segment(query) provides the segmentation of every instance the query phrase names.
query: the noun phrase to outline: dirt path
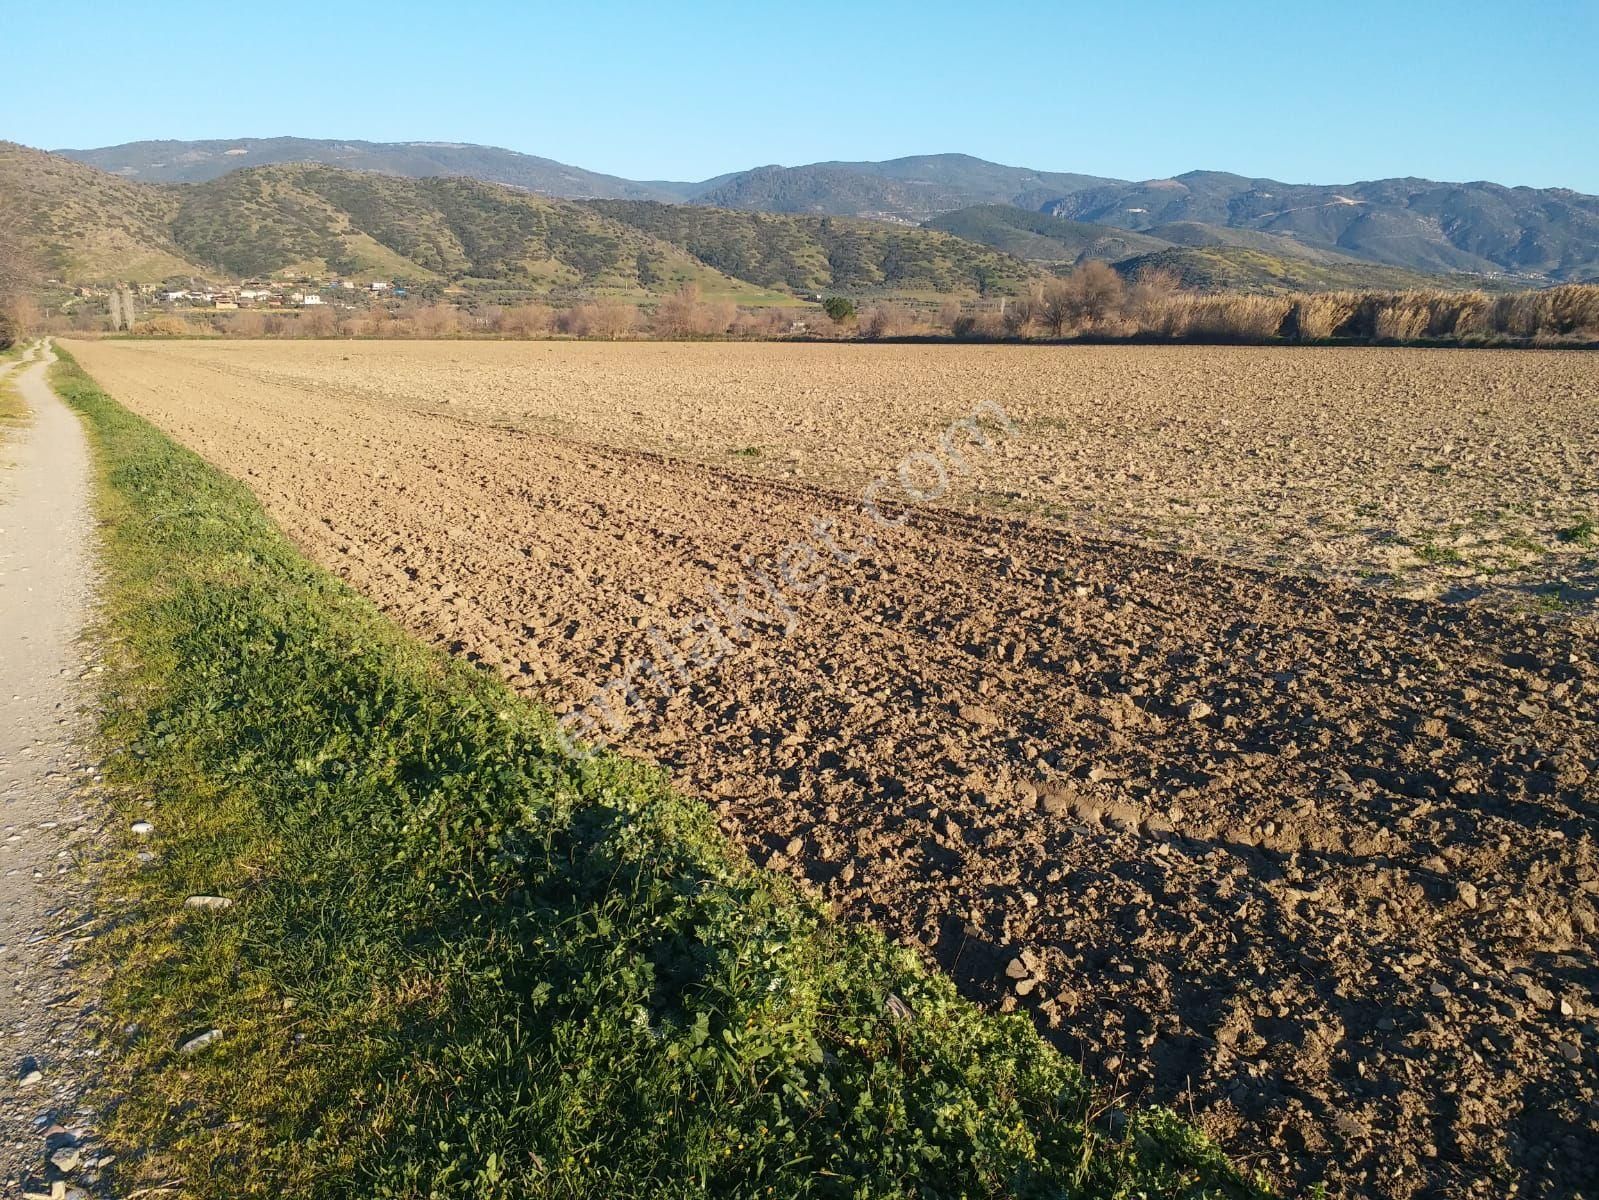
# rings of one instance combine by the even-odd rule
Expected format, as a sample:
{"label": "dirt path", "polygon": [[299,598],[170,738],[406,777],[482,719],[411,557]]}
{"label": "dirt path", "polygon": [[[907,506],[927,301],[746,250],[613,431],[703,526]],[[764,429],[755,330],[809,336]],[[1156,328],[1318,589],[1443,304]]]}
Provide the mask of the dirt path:
{"label": "dirt path", "polygon": [[[297,540],[410,628],[573,714],[593,713],[593,692],[620,676],[610,703],[640,697],[615,740],[667,763],[685,786],[709,797],[754,856],[921,950],[994,1006],[1029,1010],[1062,1047],[1133,1095],[1191,1112],[1235,1154],[1293,1184],[1324,1176],[1337,1194],[1401,1197],[1593,1194],[1599,1183],[1596,783],[1599,779],[1599,644],[1586,624],[1399,599],[980,516],[916,509],[903,527],[878,528],[851,495],[235,376],[103,344],[80,355],[109,391],[251,485]],[[759,585],[793,544],[812,547],[796,574],[779,610]],[[727,645],[712,655],[709,629],[683,627],[710,614]],[[736,603],[742,588],[753,614],[715,606],[710,589]]]}
{"label": "dirt path", "polygon": [[81,897],[72,866],[91,829],[81,792],[90,775],[78,746],[85,655],[79,640],[88,613],[92,584],[89,454],[80,424],[44,382],[50,355],[17,368],[11,378],[32,413],[27,425],[6,433],[5,467],[0,468],[0,866],[0,995],[4,995],[4,1016],[0,1023],[0,1173],[7,1196],[46,1192],[58,1177],[92,1182],[94,1153],[88,1144],[92,1116],[79,1107],[90,1065],[90,1048],[80,1029],[86,1009],[68,972]]}

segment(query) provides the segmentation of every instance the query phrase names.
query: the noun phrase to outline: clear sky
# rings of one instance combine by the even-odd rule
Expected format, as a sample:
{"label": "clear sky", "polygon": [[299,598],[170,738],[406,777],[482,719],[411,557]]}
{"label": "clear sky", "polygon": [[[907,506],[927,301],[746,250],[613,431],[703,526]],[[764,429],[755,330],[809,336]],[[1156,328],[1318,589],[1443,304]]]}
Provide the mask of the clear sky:
{"label": "clear sky", "polygon": [[632,178],[696,179],[756,165],[960,151],[1011,164],[1133,178],[1162,177],[1201,167],[1301,182],[1340,182],[1399,175],[1599,190],[1599,0],[1290,3],[1116,2],[1012,4],[795,0],[791,3],[368,3],[76,4],[50,12],[0,0],[0,21],[22,35],[0,70],[0,136],[44,148],[89,147],[142,139],[292,135],[390,140],[449,140],[496,144]]}

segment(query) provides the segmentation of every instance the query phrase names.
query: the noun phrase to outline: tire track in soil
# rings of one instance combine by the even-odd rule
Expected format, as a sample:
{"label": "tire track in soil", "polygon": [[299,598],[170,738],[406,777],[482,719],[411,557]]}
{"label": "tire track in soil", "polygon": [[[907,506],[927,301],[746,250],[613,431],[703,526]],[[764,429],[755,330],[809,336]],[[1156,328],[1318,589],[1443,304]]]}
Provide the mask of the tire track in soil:
{"label": "tire track in soil", "polygon": [[984,517],[920,508],[894,532],[866,525],[851,496],[275,385],[89,345],[80,357],[109,391],[251,485],[298,542],[416,633],[503,674],[520,690],[569,710],[649,646],[648,623],[698,611],[707,580],[734,594],[746,555],[763,560],[831,517],[839,544],[864,556],[797,607],[792,636],[765,630],[651,710],[621,741],[669,766],[683,786],[708,797],[753,856],[924,952],[990,1005],[1027,1009],[1058,1044],[1135,1099],[1190,1111],[1236,1155],[1292,1186],[1324,1176],[1338,1193],[1378,1195],[1569,1195],[1599,1186],[1595,937],[1599,663],[1591,629],[1483,609],[1402,600]]}

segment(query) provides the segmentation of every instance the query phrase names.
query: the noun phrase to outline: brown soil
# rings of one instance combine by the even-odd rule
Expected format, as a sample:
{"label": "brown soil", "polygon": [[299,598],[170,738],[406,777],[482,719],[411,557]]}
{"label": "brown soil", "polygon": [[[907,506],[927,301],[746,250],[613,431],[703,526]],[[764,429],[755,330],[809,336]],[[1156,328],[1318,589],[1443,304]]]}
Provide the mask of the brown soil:
{"label": "brown soil", "polygon": [[1407,597],[1487,598],[1519,605],[1588,604],[1599,594],[1599,532],[1573,539],[1585,519],[1599,526],[1599,358],[1586,352],[1502,352],[1329,348],[1081,347],[602,343],[183,342],[160,351],[248,378],[314,388],[319,395],[402,405],[606,445],[654,451],[772,478],[801,479],[857,493],[867,479],[921,448],[980,400],[998,401],[1021,427],[962,502],[1122,540],[1376,586]]}
{"label": "brown soil", "polygon": [[[1599,642],[1590,623],[1469,604],[1420,602],[977,514],[918,506],[894,529],[866,518],[856,497],[865,479],[924,447],[986,392],[918,407],[913,427],[891,425],[900,401],[880,405],[879,458],[851,480],[851,494],[596,443],[494,425],[490,401],[461,419],[439,397],[491,389],[474,369],[410,396],[406,373],[428,353],[458,368],[523,355],[524,389],[602,389],[582,363],[654,361],[657,393],[613,403],[684,418],[674,437],[705,442],[686,395],[719,370],[731,396],[763,354],[806,353],[824,388],[868,362],[855,347],[160,346],[102,342],[71,347],[109,392],[245,480],[300,543],[410,627],[579,717],[596,715],[593,692],[619,676],[639,698],[610,731],[617,742],[671,765],[685,787],[710,797],[751,853],[925,952],[979,998],[1031,1011],[1061,1045],[1133,1097],[1190,1112],[1237,1156],[1292,1185],[1324,1177],[1334,1192],[1378,1196],[1571,1195],[1599,1190],[1599,994],[1595,780],[1599,780]],[[1120,370],[1145,373],[1146,400],[1212,362],[1225,386],[1292,408],[1304,361],[1335,379],[1444,380],[1448,390],[1325,428],[1373,447],[1418,421],[1456,437],[1460,394],[1494,373],[1503,425],[1517,404],[1550,427],[1508,437],[1495,462],[1526,477],[1471,484],[1479,495],[1503,487],[1537,511],[1593,489],[1592,444],[1547,448],[1584,419],[1569,388],[1594,379],[1593,359],[1371,351],[1371,358],[1163,349],[1127,352]],[[1018,368],[999,350],[895,350],[903,397]],[[1083,464],[1061,448],[1036,447],[1025,401],[1002,395],[1018,426],[980,459],[977,486],[995,492],[1020,457],[1057,454],[1056,473],[1077,479]],[[1190,431],[1195,456],[1137,459],[1127,470],[1147,482],[1265,472]],[[825,439],[836,427],[806,432],[754,390],[743,401],[765,412],[765,446]],[[1092,451],[1101,460],[1147,452],[1148,411],[1100,414],[1131,441]],[[1274,418],[1245,404],[1232,420],[1245,461]],[[1305,518],[1302,508],[1245,531],[1257,548]],[[865,462],[868,428],[853,429],[839,462]],[[1377,501],[1404,505],[1411,483],[1385,479]],[[1374,448],[1353,474],[1390,469]],[[869,373],[853,386],[878,396],[886,381]],[[742,588],[751,613],[719,609]]]}

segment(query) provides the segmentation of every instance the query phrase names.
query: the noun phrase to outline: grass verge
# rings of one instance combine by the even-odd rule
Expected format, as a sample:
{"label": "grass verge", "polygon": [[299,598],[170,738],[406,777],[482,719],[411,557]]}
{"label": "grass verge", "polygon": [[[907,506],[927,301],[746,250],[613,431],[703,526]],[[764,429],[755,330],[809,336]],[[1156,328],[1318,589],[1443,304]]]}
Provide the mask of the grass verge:
{"label": "grass verge", "polygon": [[[4,441],[6,431],[27,423],[28,409],[16,388],[14,375],[20,367],[14,366],[0,374],[0,442]],[[0,353],[0,369],[20,357],[24,347],[15,346],[8,350]]]}
{"label": "grass verge", "polygon": [[0,376],[0,430],[23,424],[27,416],[27,410],[12,381],[8,378]]}
{"label": "grass verge", "polygon": [[[63,352],[52,379],[92,431],[103,481],[107,776],[115,824],[154,823],[145,839],[128,832],[104,864],[97,955],[106,972],[107,1137],[120,1154],[118,1194],[163,1183],[192,1196],[738,1197],[1218,1196],[1255,1194],[1211,1146],[1166,1111],[1136,1113],[1112,1135],[1093,1124],[1090,1087],[1021,1017],[986,1016],[876,933],[842,926],[725,843],[704,807],[674,794],[656,772],[611,756],[575,763],[555,750],[550,718],[482,674],[410,642],[365,601],[299,556],[246,491],[104,396]],[[228,908],[186,906],[196,894],[231,899]]]}

